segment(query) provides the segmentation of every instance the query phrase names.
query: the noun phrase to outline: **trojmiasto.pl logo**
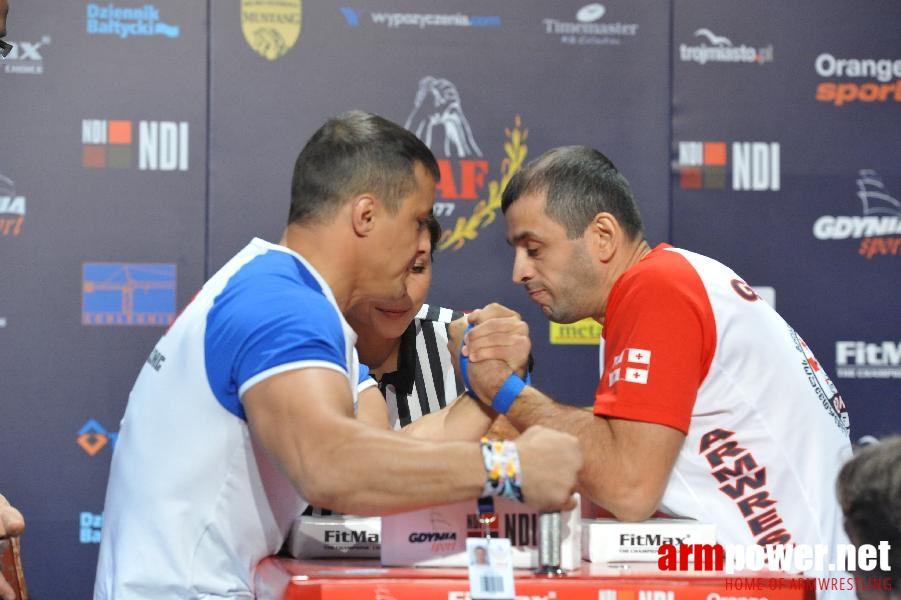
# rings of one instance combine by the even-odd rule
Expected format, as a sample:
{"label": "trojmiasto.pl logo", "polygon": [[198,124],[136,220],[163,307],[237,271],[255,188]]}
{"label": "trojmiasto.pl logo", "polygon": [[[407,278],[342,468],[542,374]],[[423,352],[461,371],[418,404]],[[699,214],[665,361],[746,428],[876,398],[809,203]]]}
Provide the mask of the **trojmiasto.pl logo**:
{"label": "trojmiasto.pl logo", "polygon": [[693,43],[687,44],[680,44],[678,54],[680,62],[691,62],[703,65],[710,63],[739,63],[762,64],[772,62],[773,58],[773,46],[755,47],[744,44],[736,45],[727,37],[716,34],[706,27],[695,30]]}
{"label": "trojmiasto.pl logo", "polygon": [[478,237],[480,231],[497,221],[501,203],[501,194],[510,179],[526,160],[528,148],[525,143],[529,131],[523,127],[519,114],[513,118],[513,127],[503,129],[502,145],[504,156],[492,163],[486,158],[464,111],[460,92],[455,84],[448,79],[426,76],[420,79],[411,110],[403,125],[418,136],[434,153],[438,161],[440,176],[434,214],[441,219],[445,229],[438,246],[440,250],[450,248],[457,250]]}

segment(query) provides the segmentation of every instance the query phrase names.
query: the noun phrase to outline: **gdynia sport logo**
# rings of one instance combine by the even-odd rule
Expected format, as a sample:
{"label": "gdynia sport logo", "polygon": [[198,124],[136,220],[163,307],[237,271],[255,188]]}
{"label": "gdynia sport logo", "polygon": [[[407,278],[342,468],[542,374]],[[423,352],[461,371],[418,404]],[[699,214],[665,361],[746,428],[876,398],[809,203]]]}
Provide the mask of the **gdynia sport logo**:
{"label": "gdynia sport logo", "polygon": [[[658,550],[658,568],[664,571],[716,571],[742,575],[734,581],[727,579],[727,586],[738,589],[806,589],[875,590],[892,589],[890,554],[891,545],[886,541],[880,541],[878,545],[864,544],[857,546],[850,544],[838,545],[833,548],[824,544],[813,545],[795,544],[750,545],[692,544],[662,544]],[[755,578],[744,575],[761,573],[778,574],[782,577]],[[807,573],[808,579],[798,579],[797,573]],[[859,577],[868,573],[873,577]],[[843,578],[835,575],[846,574]],[[847,576],[853,572],[855,577]]]}

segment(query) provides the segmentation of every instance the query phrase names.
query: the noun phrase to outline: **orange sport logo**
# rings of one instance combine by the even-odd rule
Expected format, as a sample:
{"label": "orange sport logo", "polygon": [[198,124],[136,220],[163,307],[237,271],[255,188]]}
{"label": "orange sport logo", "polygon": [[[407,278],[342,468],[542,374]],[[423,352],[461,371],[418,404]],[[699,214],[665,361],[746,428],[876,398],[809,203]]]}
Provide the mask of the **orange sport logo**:
{"label": "orange sport logo", "polygon": [[[817,85],[815,95],[816,101],[831,103],[838,108],[855,102],[875,103],[901,102],[901,59],[875,58],[838,58],[828,53],[821,53],[815,60],[814,67],[819,77],[842,80],[838,81],[826,81]],[[859,82],[855,79],[866,80]]]}

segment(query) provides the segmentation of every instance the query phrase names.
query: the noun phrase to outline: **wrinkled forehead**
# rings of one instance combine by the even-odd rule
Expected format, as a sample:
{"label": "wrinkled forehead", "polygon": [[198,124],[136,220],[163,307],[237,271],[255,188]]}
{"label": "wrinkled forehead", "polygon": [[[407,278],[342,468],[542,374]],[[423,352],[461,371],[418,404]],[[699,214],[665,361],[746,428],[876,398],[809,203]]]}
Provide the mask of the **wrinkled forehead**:
{"label": "wrinkled forehead", "polygon": [[545,211],[546,205],[546,193],[531,193],[523,195],[509,206],[505,214],[506,228],[506,236],[508,244],[515,245],[520,243],[529,238],[541,237],[546,234],[548,229],[552,229],[555,224],[548,216]]}

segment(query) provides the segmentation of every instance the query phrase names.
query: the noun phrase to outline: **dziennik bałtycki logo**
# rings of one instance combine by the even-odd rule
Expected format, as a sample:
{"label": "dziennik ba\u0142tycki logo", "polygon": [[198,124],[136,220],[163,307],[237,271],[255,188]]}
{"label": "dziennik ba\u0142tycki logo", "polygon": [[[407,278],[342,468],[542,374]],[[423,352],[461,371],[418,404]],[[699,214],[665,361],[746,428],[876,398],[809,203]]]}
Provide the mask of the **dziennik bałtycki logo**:
{"label": "dziennik ba\u0142tycki logo", "polygon": [[86,32],[90,35],[100,35],[113,36],[125,39],[132,37],[148,37],[159,36],[171,38],[178,38],[180,34],[180,27],[162,21],[159,10],[154,4],[145,4],[139,7],[125,6],[118,6],[112,3],[88,3],[86,7]]}

